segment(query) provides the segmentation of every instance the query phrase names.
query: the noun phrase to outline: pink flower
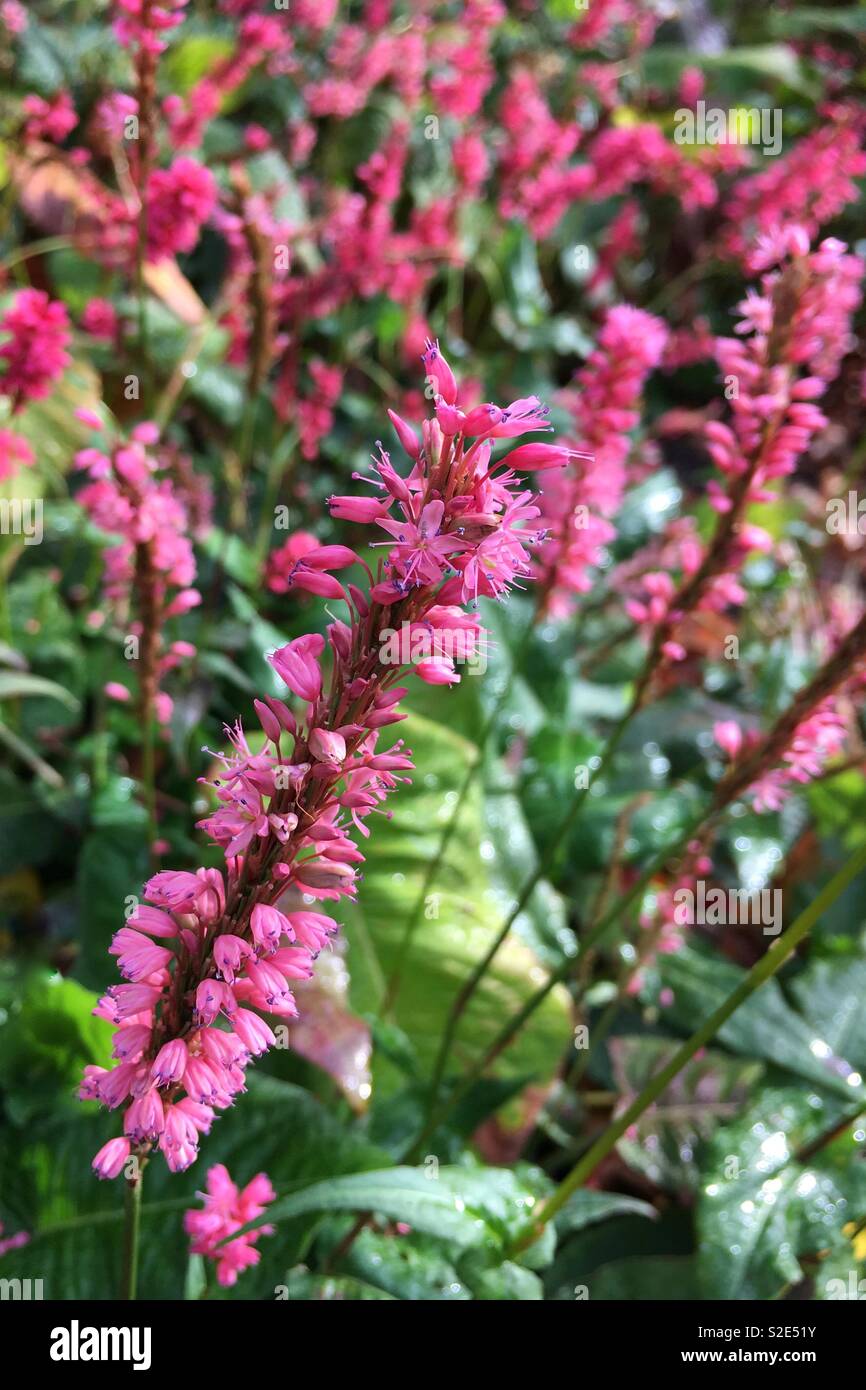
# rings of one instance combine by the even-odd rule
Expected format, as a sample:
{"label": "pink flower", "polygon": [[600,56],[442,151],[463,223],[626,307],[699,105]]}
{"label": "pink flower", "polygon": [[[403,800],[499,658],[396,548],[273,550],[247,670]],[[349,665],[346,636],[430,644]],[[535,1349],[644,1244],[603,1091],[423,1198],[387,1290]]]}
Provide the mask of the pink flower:
{"label": "pink flower", "polygon": [[148,185],[148,257],[155,262],[194,249],[202,226],[210,216],[216,203],[216,184],[210,171],[188,157],[180,157],[167,169],[153,170]]}
{"label": "pink flower", "polygon": [[739,725],[734,721],[717,721],[713,726],[713,734],[717,744],[731,759],[735,759],[739,754],[743,741],[742,731]]}
{"label": "pink flower", "polygon": [[97,1176],[103,1179],[112,1179],[118,1177],[131,1153],[131,1146],[129,1138],[116,1138],[107,1142],[98,1152],[94,1158],[92,1165]]}
{"label": "pink flower", "polygon": [[305,531],[298,531],[289,536],[284,545],[273,551],[268,557],[266,579],[267,586],[273,593],[285,593],[290,586],[291,578],[299,561],[309,552],[317,548],[319,544],[315,536]]}
{"label": "pink flower", "polygon": [[131,693],[128,688],[117,682],[107,682],[103,688],[104,694],[110,699],[122,703],[128,703],[131,699]]}
{"label": "pink flower", "polygon": [[[315,958],[337,928],[332,918],[308,911],[283,913],[282,897],[354,898],[363,855],[352,835],[370,835],[369,820],[413,769],[412,759],[399,739],[384,751],[377,749],[380,728],[403,717],[398,705],[407,690],[394,679],[412,660],[398,655],[397,670],[380,662],[386,633],[405,630],[428,643],[416,673],[429,682],[450,684],[459,678],[447,643],[459,637],[470,655],[479,634],[478,619],[461,608],[482,594],[500,597],[530,572],[529,548],[538,542],[533,493],[521,490],[507,453],[493,463],[491,435],[508,439],[546,426],[546,412],[536,397],[463,411],[451,370],[438,350],[427,364],[473,434],[444,434],[437,419],[425,420],[409,475],[400,474],[381,449],[376,462],[376,519],[388,534],[388,553],[377,582],[355,550],[345,545],[313,546],[298,560],[291,584],[330,581],[347,609],[346,620],[332,618],[325,636],[308,632],[270,655],[271,666],[307,707],[299,716],[271,696],[255,705],[267,740],[254,754],[239,722],[227,730],[231,747],[211,785],[218,808],[200,824],[224,850],[225,870],[160,871],[145,884],[145,902],[117,933],[111,949],[129,983],[112,987],[95,1011],[116,1025],[115,1066],[104,1072],[88,1071],[80,1094],[126,1110],[123,1129],[140,1154],[157,1145],[171,1171],[182,1171],[196,1159],[199,1134],[245,1090],[245,1067],[277,1041],[274,1032],[256,1010],[287,1020],[298,1016],[292,985],[311,977]],[[140,486],[151,472],[143,438],[116,450],[114,468],[126,482]],[[339,586],[329,572],[359,566],[366,586]],[[86,450],[94,487],[104,482],[105,455]],[[327,691],[322,677],[327,639],[329,668]]]}
{"label": "pink flower", "polygon": [[[24,1231],[18,1232],[10,1236],[3,1236],[4,1225],[0,1221],[0,1257],[8,1253],[13,1250],[22,1248],[30,1242],[31,1237],[29,1233]],[[2,16],[2,6],[0,6],[0,19]]]}
{"label": "pink flower", "polygon": [[25,126],[25,137],[30,140],[47,140],[60,144],[79,122],[69,93],[61,90],[48,101],[36,95],[29,95],[24,98],[22,108],[28,117]]}
{"label": "pink flower", "polygon": [[0,428],[0,482],[15,476],[22,467],[32,466],[35,461],[35,455],[31,446],[25,438],[10,430]]}
{"label": "pink flower", "polygon": [[266,1174],[260,1173],[240,1191],[223,1165],[215,1165],[209,1169],[207,1176],[207,1192],[198,1194],[204,1202],[204,1208],[190,1210],[184,1216],[184,1228],[191,1237],[191,1252],[215,1261],[218,1281],[223,1286],[234,1286],[240,1273],[258,1263],[261,1256],[255,1247],[262,1236],[273,1234],[274,1227],[263,1225],[222,1245],[219,1243],[261,1215],[277,1196]]}
{"label": "pink flower", "polygon": [[110,301],[98,298],[91,299],[82,314],[81,323],[85,331],[95,338],[112,341],[116,338],[118,327],[118,320],[116,310]]}
{"label": "pink flower", "polygon": [[322,675],[318,660],[324,648],[324,638],[317,634],[310,634],[296,639],[268,656],[268,660],[280,677],[292,691],[306,701],[316,701],[321,690]]}
{"label": "pink flower", "polygon": [[0,391],[11,397],[15,412],[30,401],[45,398],[69,362],[68,346],[70,339],[68,312],[62,303],[51,301],[44,291],[32,289],[20,290],[0,322],[0,334],[10,336],[0,347],[0,360],[6,363],[4,374],[0,378]]}

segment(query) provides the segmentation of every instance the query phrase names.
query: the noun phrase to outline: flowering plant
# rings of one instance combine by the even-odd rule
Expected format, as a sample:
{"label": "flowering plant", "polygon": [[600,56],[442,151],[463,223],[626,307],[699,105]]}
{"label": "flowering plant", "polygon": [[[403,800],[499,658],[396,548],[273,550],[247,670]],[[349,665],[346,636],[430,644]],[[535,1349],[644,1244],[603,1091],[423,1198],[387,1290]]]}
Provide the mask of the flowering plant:
{"label": "flowering plant", "polygon": [[859,1289],[866,1050],[855,1023],[861,1003],[866,626],[862,418],[864,397],[862,24],[850,8],[702,6],[641,0],[465,0],[212,0],[59,0],[47,8],[0,0],[0,563],[0,912],[0,1278],[46,1280],[46,1298],[513,1298],[835,1300]]}

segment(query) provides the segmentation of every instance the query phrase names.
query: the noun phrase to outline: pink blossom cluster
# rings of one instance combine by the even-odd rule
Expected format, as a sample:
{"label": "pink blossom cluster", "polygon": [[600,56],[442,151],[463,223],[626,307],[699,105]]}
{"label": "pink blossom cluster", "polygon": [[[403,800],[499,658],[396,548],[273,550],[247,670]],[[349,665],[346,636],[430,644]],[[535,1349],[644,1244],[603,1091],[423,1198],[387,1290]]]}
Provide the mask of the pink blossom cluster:
{"label": "pink blossom cluster", "polygon": [[[836,239],[826,239],[811,253],[804,229],[791,228],[761,241],[764,262],[775,266],[762,277],[760,292],[751,289],[739,307],[738,337],[716,339],[717,364],[727,383],[736,385],[731,398],[732,424],[712,420],[704,427],[708,451],[725,481],[710,480],[706,488],[711,504],[721,515],[731,512],[735,522],[724,549],[696,593],[694,607],[720,613],[746,599],[738,573],[750,552],[770,550],[773,541],[764,529],[742,518],[748,503],[772,501],[776,482],[791,472],[817,432],[826,426],[826,417],[815,403],[838,372],[840,361],[851,345],[851,320],[860,302],[864,263]],[[703,574],[708,552],[691,530],[679,533],[681,547],[678,565],[644,571],[637,586],[629,586],[624,607],[632,620],[665,637],[660,650],[671,660],[683,660],[687,651],[670,631],[681,616],[677,606],[680,591],[670,570],[679,569],[687,581]]]}
{"label": "pink blossom cluster", "polygon": [[288,591],[297,565],[305,555],[319,547],[319,542],[312,533],[301,530],[290,535],[284,544],[269,553],[265,581],[268,588],[273,593],[284,594]]}
{"label": "pink blossom cluster", "polygon": [[25,138],[31,140],[47,140],[60,144],[79,122],[70,94],[63,89],[49,100],[34,94],[27,95],[22,102],[22,109],[27,117],[24,130]]}
{"label": "pink blossom cluster", "polygon": [[[838,697],[832,697],[824,702],[799,724],[779,766],[766,770],[747,792],[757,812],[779,811],[793,790],[819,776],[831,760],[843,751],[847,740],[847,726],[839,710]],[[737,721],[728,720],[715,723],[713,731],[716,744],[734,762],[741,752],[755,746],[761,740],[758,733],[745,733]]]}
{"label": "pink blossom cluster", "polygon": [[226,1239],[246,1224],[262,1215],[277,1196],[266,1173],[259,1173],[242,1190],[233,1182],[226,1167],[220,1164],[208,1169],[205,1193],[200,1193],[204,1203],[203,1209],[192,1209],[184,1214],[184,1228],[191,1237],[190,1253],[201,1255],[215,1263],[218,1283],[225,1288],[234,1285],[240,1273],[260,1262],[260,1253],[256,1248],[259,1238],[273,1233],[273,1226],[264,1225],[231,1240]]}
{"label": "pink blossom cluster", "polygon": [[743,262],[750,271],[762,268],[755,260],[756,243],[760,237],[801,227],[812,241],[823,225],[860,196],[855,180],[866,174],[866,152],[862,150],[861,132],[848,113],[841,113],[839,119],[829,121],[794,145],[789,152],[771,162],[768,167],[740,181],[736,186],[724,209],[726,220],[721,239],[725,251]]}
{"label": "pink blossom cluster", "polygon": [[150,0],[115,0],[114,33],[122,47],[154,56],[160,54],[166,48],[166,35],[183,22],[183,11],[188,0],[162,0],[161,4]]}
{"label": "pink blossom cluster", "polygon": [[6,428],[0,428],[0,482],[17,475],[21,468],[31,466],[35,461],[35,454],[29,442],[22,436]]}
{"label": "pink blossom cluster", "polygon": [[179,150],[198,146],[208,123],[216,117],[225,99],[242,85],[256,68],[264,64],[285,69],[293,44],[291,29],[275,15],[248,14],[241,17],[235,45],[231,53],[195,84],[185,96],[173,93],[165,98],[162,109],[167,122],[173,150]]}
{"label": "pink blossom cluster", "polygon": [[201,229],[214,210],[217,194],[216,183],[210,171],[189,157],[179,157],[167,168],[154,170],[148,181],[147,198],[147,258],[156,262],[193,249],[199,237]]}
{"label": "pink blossom cluster", "polygon": [[0,393],[11,398],[13,414],[30,402],[47,396],[69,362],[70,325],[67,310],[60,301],[52,301],[44,291],[36,289],[24,289],[19,292],[0,320]]}
{"label": "pink blossom cluster", "polygon": [[[792,282],[793,304],[780,306],[785,317],[777,323],[779,307],[774,298],[782,273],[776,268],[762,278],[760,294],[750,289],[738,308],[742,317],[735,328],[740,338],[717,338],[717,358],[721,374],[738,385],[731,401],[733,427],[713,422],[707,427],[708,449],[716,464],[729,480],[749,472],[751,501],[773,500],[767,485],[791,472],[816,431],[825,426],[826,418],[814,403],[837,373],[842,358],[852,345],[851,320],[861,301],[864,262],[836,239],[826,239],[811,253],[805,229],[792,228],[761,243],[764,257],[772,264],[783,258],[791,266],[797,282]],[[711,483],[709,493],[716,510],[725,511],[729,504],[721,486]],[[784,336],[777,355],[774,350],[780,335]]]}
{"label": "pink blossom cluster", "polygon": [[[240,724],[228,731],[231,748],[212,784],[218,807],[200,824],[225,853],[226,868],[159,872],[145,884],[144,899],[111,943],[125,982],[110,989],[95,1011],[116,1025],[113,1068],[88,1068],[81,1096],[125,1109],[123,1133],[96,1156],[101,1176],[117,1176],[132,1151],[143,1153],[156,1144],[172,1170],[184,1169],[197,1157],[198,1137],[243,1089],[246,1065],[278,1040],[262,1013],[286,1020],[297,1014],[291,983],[311,976],[315,958],[337,928],[332,918],[293,903],[354,896],[361,854],[350,833],[370,834],[367,822],[414,765],[401,741],[379,751],[380,731],[405,717],[398,707],[406,689],[397,683],[407,667],[383,659],[383,634],[408,624],[413,633],[478,632],[478,617],[464,610],[481,596],[502,597],[531,570],[529,547],[538,541],[538,509],[518,474],[566,465],[570,451],[550,443],[524,443],[494,459],[502,444],[548,428],[545,409],[536,397],[464,410],[452,370],[434,342],[424,351],[425,372],[435,391],[434,414],[418,432],[391,411],[391,420],[410,467],[401,475],[380,446],[371,479],[373,495],[332,497],[332,515],[379,526],[387,552],[374,573],[360,556],[342,544],[305,550],[286,579],[288,587],[346,603],[348,621],[332,620],[325,636],[315,632],[296,638],[268,657],[275,672],[304,709],[300,715],[275,696],[254,702],[266,743],[252,752]],[[410,669],[433,684],[451,684],[459,678],[450,656],[434,654]],[[143,447],[120,465],[141,486],[149,473]],[[367,575],[367,586],[339,582],[335,574],[356,567]],[[103,456],[89,460],[105,483],[118,464]],[[326,646],[331,650],[330,675],[322,668]]]}
{"label": "pink blossom cluster", "polygon": [[[104,550],[103,590],[107,601],[124,615],[134,606],[133,597],[136,592],[140,601],[142,584],[149,584],[152,613],[135,615],[129,631],[141,639],[145,622],[154,629],[160,678],[196,653],[191,643],[178,640],[163,649],[163,623],[200,604],[200,593],[194,586],[196,568],[191,536],[196,530],[193,500],[172,473],[170,456],[158,448],[159,433],[155,424],[143,423],[132,430],[130,437],[108,451],[92,446],[76,454],[76,467],[87,474],[89,480],[76,497],[97,528],[116,538]],[[155,695],[155,711],[160,724],[169,723],[173,701],[163,690]],[[110,697],[124,702],[132,698],[128,687],[112,681],[106,691]],[[95,418],[87,422],[99,429],[100,421]]]}
{"label": "pink blossom cluster", "polygon": [[578,49],[593,49],[599,47],[603,40],[609,39],[614,30],[625,29],[630,35],[635,46],[642,47],[649,43],[661,18],[661,12],[639,0],[593,0],[592,4],[586,6],[586,14],[575,23],[569,34],[569,42]]}
{"label": "pink blossom cluster", "polygon": [[665,325],[656,317],[626,304],[607,311],[593,352],[577,374],[573,389],[561,394],[574,419],[575,437],[588,454],[568,470],[545,476],[541,486],[542,515],[548,526],[548,537],[539,555],[538,570],[548,609],[555,616],[565,616],[573,607],[574,597],[590,588],[589,569],[598,563],[604,545],[614,539],[616,531],[610,520],[622,503],[628,477],[627,462],[632,445],[631,434],[640,419],[641,396],[648,374],[659,365],[667,336]]}
{"label": "pink blossom cluster", "polygon": [[320,442],[331,430],[334,418],[334,409],[340,394],[344,374],[340,368],[332,366],[317,358],[312,358],[308,367],[311,384],[311,390],[293,402],[288,390],[288,381],[285,374],[281,380],[281,388],[278,399],[279,408],[286,417],[296,419],[302,457],[308,460],[316,458]]}

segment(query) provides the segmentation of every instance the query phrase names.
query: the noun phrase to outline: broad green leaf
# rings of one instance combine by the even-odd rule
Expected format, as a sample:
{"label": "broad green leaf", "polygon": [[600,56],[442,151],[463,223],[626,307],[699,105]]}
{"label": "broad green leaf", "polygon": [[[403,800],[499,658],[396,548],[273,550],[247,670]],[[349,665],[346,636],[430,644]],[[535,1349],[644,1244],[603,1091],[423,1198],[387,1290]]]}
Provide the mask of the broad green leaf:
{"label": "broad green leaf", "polygon": [[492,1256],[524,1224],[538,1197],[540,1178],[536,1171],[529,1182],[514,1170],[452,1166],[422,1169],[405,1165],[321,1182],[279,1199],[268,1208],[267,1214],[241,1229],[246,1230],[311,1213],[340,1211],[371,1212],[447,1241],[454,1249],[485,1248]]}
{"label": "broad green leaf", "polygon": [[[475,756],[473,747],[452,730],[415,716],[401,726],[418,769],[410,786],[401,786],[392,798],[393,819],[379,819],[370,838],[363,846],[367,859],[357,901],[345,909],[352,1007],[356,1013],[375,1012],[397,958],[408,918],[415,908],[428,863],[436,855],[442,829],[449,819],[468,761]],[[417,923],[394,1009],[394,1018],[417,1053],[423,1073],[429,1074],[450,1006],[474,964],[486,952],[503,919],[502,898],[491,877],[497,847],[483,832],[480,790],[476,782],[464,800],[457,825]],[[459,1030],[456,1057],[462,1065],[480,1054],[510,1015],[534,992],[545,976],[536,954],[512,934],[498,953],[473,998]],[[555,989],[502,1057],[502,1074],[549,1077],[569,1033],[565,992]],[[374,1059],[374,1078],[397,1084],[393,1071],[386,1073],[382,1059]]]}
{"label": "broad green leaf", "polygon": [[15,1123],[26,1124],[44,1108],[68,1109],[85,1064],[109,1065],[113,1029],[105,1020],[93,1017],[92,1012],[98,997],[74,981],[40,971],[32,974],[25,985],[20,1000],[0,1025],[0,1080],[7,1114]]}
{"label": "broad green leaf", "polygon": [[[408,1301],[466,1301],[472,1297],[471,1291],[459,1274],[451,1253],[435,1237],[417,1230],[389,1234],[367,1228],[360,1233],[341,1265],[341,1271],[368,1285],[374,1286],[385,1295]],[[328,1222],[319,1234],[319,1248],[335,1248],[350,1226],[346,1218],[334,1218]]]}

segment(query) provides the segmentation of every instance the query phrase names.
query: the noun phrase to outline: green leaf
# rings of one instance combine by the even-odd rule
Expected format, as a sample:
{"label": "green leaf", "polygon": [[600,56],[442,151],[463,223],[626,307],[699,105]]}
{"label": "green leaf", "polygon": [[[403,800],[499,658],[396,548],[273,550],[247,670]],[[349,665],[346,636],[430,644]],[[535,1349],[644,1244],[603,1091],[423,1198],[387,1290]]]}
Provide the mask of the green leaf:
{"label": "green leaf", "polygon": [[354,1277],[311,1274],[306,1268],[299,1267],[289,1272],[285,1277],[285,1281],[277,1290],[277,1301],[369,1301],[382,1300],[391,1301],[395,1296]]}
{"label": "green leaf", "polygon": [[697,66],[712,74],[723,75],[730,92],[732,78],[751,83],[749,90],[764,91],[768,82],[780,82],[805,95],[811,95],[814,86],[808,82],[802,65],[794,49],[783,43],[726,48],[716,53],[698,53],[691,49],[669,45],[655,45],[641,56],[640,66],[646,79],[669,89],[675,85],[683,69],[690,66]]}
{"label": "green leaf", "polygon": [[[866,1089],[846,1060],[836,1056],[826,1040],[816,1037],[816,1029],[795,1013],[787,1004],[778,981],[771,979],[755,994],[751,996],[719,1030],[718,1039],[735,1054],[770,1061],[822,1088],[843,1096],[851,1103],[866,1096]],[[666,1019],[690,1031],[711,1014],[740,983],[746,972],[721,958],[687,948],[661,959],[658,969],[660,979],[674,993],[674,1001],[665,1012]]]}
{"label": "green leaf", "polygon": [[78,906],[80,954],[76,963],[76,974],[92,986],[100,989],[117,977],[107,952],[113,935],[124,923],[127,908],[140,896],[143,883],[148,876],[149,864],[146,828],[140,825],[136,814],[132,824],[108,821],[104,828],[94,829],[85,838],[79,855],[76,888]]}
{"label": "green leaf", "polygon": [[792,992],[803,1013],[814,1028],[817,1037],[838,1055],[866,1073],[866,1011],[863,1006],[866,995],[866,959],[847,956],[837,960],[814,960],[792,983]]}
{"label": "green leaf", "polygon": [[863,1133],[849,1124],[834,1138],[844,1107],[835,1099],[826,1099],[807,1089],[777,1088],[764,1091],[754,1106],[714,1136],[698,1209],[699,1269],[707,1296],[724,1299],[767,1299],[777,1297],[786,1286],[799,1284],[805,1276],[802,1259],[827,1250],[852,1252],[841,1229],[848,1219],[860,1219],[866,1199],[866,1172],[860,1156]]}
{"label": "green leaf", "polygon": [[[402,786],[393,799],[393,818],[379,822],[364,850],[367,856],[359,899],[344,909],[351,985],[350,1002],[355,1013],[375,1012],[398,956],[407,921],[415,906],[428,864],[436,852],[474,748],[452,730],[415,716],[401,726],[419,769],[410,786]],[[408,1038],[425,1074],[429,1074],[450,1006],[474,964],[486,952],[503,919],[501,891],[493,885],[496,844],[484,836],[480,790],[476,781],[462,804],[458,823],[416,928],[392,1017]],[[500,1029],[502,1020],[518,1008],[539,985],[544,974],[537,955],[512,934],[483,978],[457,1033],[460,1064],[479,1056]],[[500,1060],[501,1074],[549,1077],[569,1034],[566,994],[556,988]],[[392,1088],[403,1081],[383,1058],[374,1058],[374,1083]]]}
{"label": "green leaf", "polygon": [[[465,1301],[471,1298],[471,1291],[461,1277],[451,1255],[435,1237],[416,1230],[410,1232],[389,1234],[367,1228],[358,1236],[344,1260],[342,1269],[366,1286],[375,1286],[384,1295],[408,1301]],[[319,1249],[335,1249],[352,1224],[342,1217],[329,1220],[319,1234]]]}
{"label": "green leaf", "polygon": [[393,1221],[407,1222],[412,1228],[444,1240],[457,1249],[486,1248],[491,1254],[502,1248],[536,1203],[539,1184],[538,1174],[530,1183],[514,1170],[487,1168],[440,1167],[436,1170],[399,1166],[378,1171],[361,1173],[318,1183],[274,1202],[265,1215],[243,1227],[242,1231],[311,1213],[330,1211],[372,1212]]}
{"label": "green leaf", "polygon": [[29,977],[19,1001],[0,1026],[0,1081],[7,1113],[14,1123],[26,1124],[44,1108],[69,1108],[83,1068],[86,1064],[109,1065],[113,1029],[107,1021],[92,1016],[98,997],[74,981],[40,971]]}
{"label": "green leaf", "polygon": [[170,47],[161,62],[162,75],[174,92],[184,95],[203,77],[234,51],[232,39],[216,35],[189,35]]}
{"label": "green leaf", "polygon": [[15,671],[0,671],[0,701],[36,696],[47,697],[58,700],[73,712],[79,708],[79,701],[67,690],[53,681],[27,672]]}
{"label": "green leaf", "polygon": [[778,37],[810,38],[819,30],[851,34],[859,34],[866,31],[866,9],[857,6],[835,9],[829,7],[799,6],[789,12],[769,10],[765,16],[769,32]]}
{"label": "green leaf", "polygon": [[555,1222],[558,1234],[563,1237],[614,1216],[627,1214],[643,1216],[653,1220],[658,1217],[655,1208],[648,1203],[623,1194],[585,1189],[580,1189],[573,1194],[557,1215]]}

